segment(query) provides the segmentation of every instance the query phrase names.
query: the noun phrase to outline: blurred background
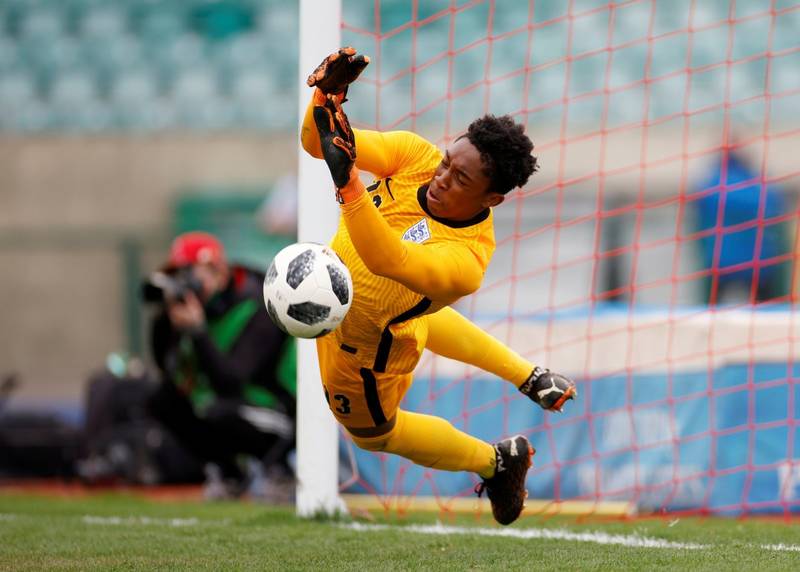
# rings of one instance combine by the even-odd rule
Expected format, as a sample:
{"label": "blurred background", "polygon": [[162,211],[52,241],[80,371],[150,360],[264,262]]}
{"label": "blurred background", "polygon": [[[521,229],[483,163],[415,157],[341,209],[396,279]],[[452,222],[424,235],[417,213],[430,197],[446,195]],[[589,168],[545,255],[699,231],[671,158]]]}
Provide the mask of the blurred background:
{"label": "blurred background", "polygon": [[[342,41],[374,59],[350,94],[350,118],[357,127],[415,130],[443,147],[483,113],[512,113],[531,133],[542,168],[523,192],[514,193],[496,214],[498,249],[481,293],[463,302],[460,309],[484,319],[513,321],[554,316],[604,304],[671,309],[720,304],[788,304],[794,300],[797,198],[800,184],[794,153],[800,140],[800,4],[789,0],[562,1],[344,0]],[[222,239],[231,257],[264,270],[274,251],[294,240],[298,107],[298,2],[289,0],[0,0],[0,375],[18,376],[13,406],[43,405],[79,419],[86,381],[93,371],[137,355],[147,360],[147,315],[138,295],[141,278],[163,261],[171,238],[186,230],[210,230]]]}
{"label": "blurred background", "polygon": [[14,401],[79,402],[86,375],[116,350],[138,355],[144,353],[146,324],[139,298],[139,280],[163,261],[172,236],[185,230],[202,229],[217,233],[233,258],[263,268],[277,248],[291,241],[295,215],[290,207],[288,227],[271,233],[258,210],[280,179],[296,169],[297,2],[251,2],[74,1],[1,0],[0,5],[0,243],[2,325],[0,332],[0,371],[17,372],[23,382]]}

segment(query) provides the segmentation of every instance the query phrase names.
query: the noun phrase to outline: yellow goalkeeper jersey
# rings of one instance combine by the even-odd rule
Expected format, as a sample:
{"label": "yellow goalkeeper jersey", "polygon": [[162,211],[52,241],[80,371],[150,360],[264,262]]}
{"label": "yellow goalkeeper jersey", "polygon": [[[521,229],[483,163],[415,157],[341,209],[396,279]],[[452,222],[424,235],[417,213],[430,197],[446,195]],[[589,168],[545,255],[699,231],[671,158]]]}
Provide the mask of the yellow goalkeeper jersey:
{"label": "yellow goalkeeper jersey", "polygon": [[[479,288],[495,247],[492,211],[488,208],[469,221],[447,221],[430,214],[426,199],[427,186],[443,156],[436,146],[414,133],[402,131],[382,132],[354,129],[356,144],[356,168],[374,174],[375,180],[360,198],[342,206],[338,230],[331,242],[332,247],[344,261],[352,275],[354,294],[351,309],[338,329],[331,333],[348,363],[375,371],[402,374],[413,371],[423,351],[427,337],[427,321],[420,317],[435,312]],[[318,133],[313,120],[313,99],[307,108],[301,132],[303,147],[315,157],[322,158]],[[369,270],[361,257],[367,255],[373,260],[383,260],[380,276]],[[356,249],[354,241],[359,244],[361,255]]]}
{"label": "yellow goalkeeper jersey", "polygon": [[[478,289],[495,247],[491,209],[487,209],[471,220],[455,222],[437,218],[428,211],[426,197],[427,186],[442,158],[442,153],[432,144],[416,134],[401,131],[384,133],[355,129],[357,152],[356,166],[377,177],[360,199],[342,206],[342,219],[330,245],[341,257],[351,272],[354,290],[353,304],[343,323],[333,334],[341,350],[356,358],[359,365],[377,372],[404,373],[413,371],[422,353],[427,335],[426,321],[418,318],[435,311]],[[369,270],[354,246],[348,227],[355,232],[368,233],[368,247],[391,258],[390,269],[380,277]],[[380,224],[379,215],[388,225]]]}

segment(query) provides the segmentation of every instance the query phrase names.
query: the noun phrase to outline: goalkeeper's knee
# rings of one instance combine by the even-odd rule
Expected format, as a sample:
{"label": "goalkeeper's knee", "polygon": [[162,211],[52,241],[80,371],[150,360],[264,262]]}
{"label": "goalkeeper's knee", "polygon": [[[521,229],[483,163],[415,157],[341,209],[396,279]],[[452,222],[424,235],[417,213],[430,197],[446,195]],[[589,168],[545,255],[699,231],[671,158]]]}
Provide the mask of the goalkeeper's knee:
{"label": "goalkeeper's knee", "polygon": [[380,452],[385,451],[388,443],[393,433],[394,427],[388,432],[380,435],[367,437],[361,436],[357,436],[348,431],[349,434],[353,442],[361,449],[374,452]]}

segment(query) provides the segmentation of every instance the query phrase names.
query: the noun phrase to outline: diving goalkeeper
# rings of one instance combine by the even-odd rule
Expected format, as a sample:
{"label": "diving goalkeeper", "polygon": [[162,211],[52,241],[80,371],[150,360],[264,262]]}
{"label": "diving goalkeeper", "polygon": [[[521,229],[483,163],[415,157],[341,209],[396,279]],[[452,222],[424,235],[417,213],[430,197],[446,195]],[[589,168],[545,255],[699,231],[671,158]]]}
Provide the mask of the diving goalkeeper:
{"label": "diving goalkeeper", "polygon": [[[525,478],[535,450],[521,434],[492,445],[464,433],[442,418],[405,411],[399,408],[423,349],[481,368],[507,380],[544,409],[558,410],[577,394],[573,382],[562,376],[530,363],[448,306],[478,289],[495,248],[492,209],[502,203],[507,192],[525,184],[537,167],[530,139],[510,117],[485,116],[471,123],[466,133],[457,138],[443,154],[433,144],[408,131],[381,132],[352,129],[341,107],[348,88],[370,61],[349,47],[328,56],[307,79],[315,90],[303,122],[301,138],[305,151],[325,160],[331,172],[342,217],[331,245],[351,271],[354,287],[353,304],[338,330],[316,340],[321,376],[330,409],[361,449],[398,454],[420,465],[451,471],[472,471],[482,478],[475,492],[487,492],[496,521],[508,525],[519,517],[526,497]],[[367,188],[359,179],[359,169],[374,174],[375,181]]]}

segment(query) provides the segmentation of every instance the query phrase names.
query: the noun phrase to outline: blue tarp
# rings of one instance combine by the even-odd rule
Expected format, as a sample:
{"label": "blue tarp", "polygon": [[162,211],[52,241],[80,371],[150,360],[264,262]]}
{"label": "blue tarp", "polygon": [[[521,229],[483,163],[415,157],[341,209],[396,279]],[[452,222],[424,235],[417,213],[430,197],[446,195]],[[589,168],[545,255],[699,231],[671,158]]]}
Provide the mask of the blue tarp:
{"label": "blue tarp", "polygon": [[[705,509],[720,513],[800,511],[800,400],[797,388],[800,365],[774,363],[731,364],[706,371],[674,373],[618,375],[579,381],[580,400],[569,403],[564,414],[545,413],[506,383],[490,376],[465,380],[417,378],[404,403],[405,409],[442,416],[458,427],[484,440],[493,441],[519,432],[527,435],[537,450],[527,483],[531,498],[634,501],[641,509]],[[424,469],[396,456],[367,453],[347,443],[355,456],[362,484],[352,487],[349,492],[362,492],[372,489],[381,494],[468,496],[477,479],[474,475]]]}

